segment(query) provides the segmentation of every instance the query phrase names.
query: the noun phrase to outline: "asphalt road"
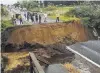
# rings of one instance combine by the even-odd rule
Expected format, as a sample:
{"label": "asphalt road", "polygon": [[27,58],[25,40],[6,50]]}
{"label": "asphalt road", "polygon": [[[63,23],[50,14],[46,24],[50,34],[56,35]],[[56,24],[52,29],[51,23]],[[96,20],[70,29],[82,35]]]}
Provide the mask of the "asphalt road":
{"label": "asphalt road", "polygon": [[86,57],[95,63],[99,65],[100,65],[100,41],[99,40],[97,41],[89,41],[85,42],[77,43],[68,47],[72,48],[71,49],[77,52]]}
{"label": "asphalt road", "polygon": [[45,69],[45,73],[69,73],[65,67],[60,64],[51,64],[53,65],[48,65],[50,66]]}

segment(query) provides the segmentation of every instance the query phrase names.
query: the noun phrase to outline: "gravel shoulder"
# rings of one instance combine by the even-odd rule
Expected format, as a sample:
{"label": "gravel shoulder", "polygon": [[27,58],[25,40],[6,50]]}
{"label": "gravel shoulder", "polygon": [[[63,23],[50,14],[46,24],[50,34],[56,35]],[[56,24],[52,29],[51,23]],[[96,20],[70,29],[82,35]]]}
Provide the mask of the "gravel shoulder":
{"label": "gravel shoulder", "polygon": [[76,53],[75,58],[75,59],[72,63],[80,72],[81,73],[100,73],[100,68],[97,67],[91,63],[84,59],[78,55]]}

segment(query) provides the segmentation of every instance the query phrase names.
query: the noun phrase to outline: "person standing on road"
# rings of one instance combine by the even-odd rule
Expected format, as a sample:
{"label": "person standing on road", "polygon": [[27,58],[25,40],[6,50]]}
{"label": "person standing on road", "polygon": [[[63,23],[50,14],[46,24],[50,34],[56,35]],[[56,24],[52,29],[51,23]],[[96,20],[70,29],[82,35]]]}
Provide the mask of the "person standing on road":
{"label": "person standing on road", "polygon": [[31,13],[31,21],[34,22],[33,13]]}
{"label": "person standing on road", "polygon": [[36,24],[38,21],[38,14],[37,13],[35,14]]}
{"label": "person standing on road", "polygon": [[41,14],[39,14],[39,23],[41,23],[41,18],[42,18]]}
{"label": "person standing on road", "polygon": [[47,15],[48,14],[44,13],[44,22],[47,22]]}
{"label": "person standing on road", "polygon": [[33,11],[33,18],[35,24],[35,13]]}
{"label": "person standing on road", "polygon": [[57,14],[56,15],[56,22],[59,22],[59,16],[61,15]]}
{"label": "person standing on road", "polygon": [[27,16],[25,11],[24,14],[25,20]]}
{"label": "person standing on road", "polygon": [[14,14],[12,18],[12,22],[15,26],[16,24],[16,18]]}
{"label": "person standing on road", "polygon": [[20,25],[23,24],[22,16],[20,15],[19,14]]}
{"label": "person standing on road", "polygon": [[28,13],[27,11],[27,19],[29,22],[30,15],[29,11]]}

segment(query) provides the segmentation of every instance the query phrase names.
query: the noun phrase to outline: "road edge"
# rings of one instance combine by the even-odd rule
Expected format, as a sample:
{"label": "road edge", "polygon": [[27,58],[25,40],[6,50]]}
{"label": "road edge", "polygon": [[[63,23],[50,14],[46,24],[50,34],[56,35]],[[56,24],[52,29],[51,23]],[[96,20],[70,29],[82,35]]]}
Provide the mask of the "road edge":
{"label": "road edge", "polygon": [[66,50],[67,49],[80,56],[94,65],[100,68],[100,65],[91,60],[78,52],[74,50],[68,46],[66,46]]}

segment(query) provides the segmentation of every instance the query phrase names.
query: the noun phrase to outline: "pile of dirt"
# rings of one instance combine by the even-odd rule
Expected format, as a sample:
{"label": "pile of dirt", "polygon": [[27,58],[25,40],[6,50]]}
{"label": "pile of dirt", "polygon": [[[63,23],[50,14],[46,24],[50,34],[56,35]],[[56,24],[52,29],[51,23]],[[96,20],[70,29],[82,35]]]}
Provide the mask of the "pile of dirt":
{"label": "pile of dirt", "polygon": [[[15,44],[21,44],[25,42],[25,41],[29,43],[33,43],[34,42],[39,43],[44,45],[56,43],[63,40],[63,38],[68,37],[69,37],[74,40],[79,41],[84,41],[88,40],[87,32],[85,28],[81,25],[79,21],[73,21],[75,22],[67,23],[57,23],[45,24],[37,25],[33,26],[35,25],[25,26],[19,26],[19,28],[17,27],[13,27],[13,30],[9,32],[8,30],[11,30],[9,29],[5,32],[7,33],[2,33],[3,37],[2,35],[2,42],[5,42]],[[17,29],[14,29],[15,28]],[[9,35],[6,35],[7,34]]]}
{"label": "pile of dirt", "polygon": [[[47,48],[39,48],[34,50],[33,52],[34,52],[36,57],[40,62],[41,63],[44,65],[49,64],[54,64],[57,63],[55,64],[60,63],[64,63],[69,62],[69,63],[73,61],[75,57],[75,54],[70,51],[66,49],[66,45],[64,44],[57,44],[55,45],[56,44],[47,46]],[[57,47],[57,45],[58,45],[58,46]]]}

